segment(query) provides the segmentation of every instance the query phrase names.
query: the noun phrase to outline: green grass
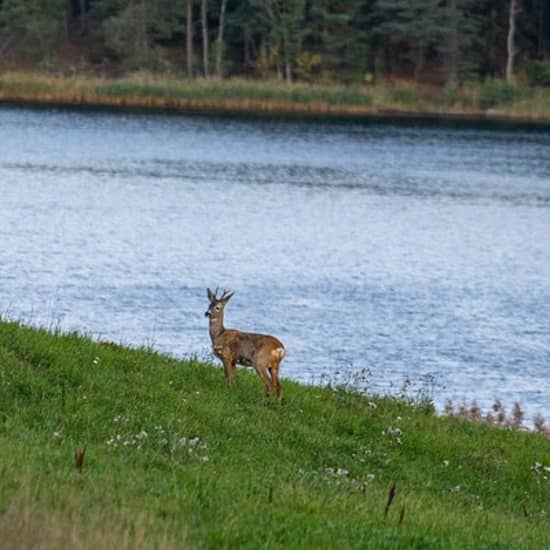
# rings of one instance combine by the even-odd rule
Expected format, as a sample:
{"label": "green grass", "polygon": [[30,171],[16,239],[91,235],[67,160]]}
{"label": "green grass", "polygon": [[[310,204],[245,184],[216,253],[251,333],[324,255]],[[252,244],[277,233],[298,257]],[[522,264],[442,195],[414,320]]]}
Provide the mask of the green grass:
{"label": "green grass", "polygon": [[267,81],[251,81],[235,79],[227,81],[211,80],[198,80],[192,81],[165,78],[158,81],[147,76],[138,76],[131,79],[102,82],[96,86],[95,93],[100,97],[160,97],[180,99],[194,99],[198,98],[225,101],[232,100],[280,101],[301,104],[315,102],[322,102],[331,105],[358,105],[367,106],[372,103],[370,96],[365,91],[358,87],[347,88],[335,86],[315,86],[304,84],[297,84],[290,86],[281,82]]}
{"label": "green grass", "polygon": [[[20,548],[39,540],[45,548],[140,547],[261,548],[542,548],[547,543],[550,508],[550,481],[532,467],[538,462],[550,467],[550,439],[541,435],[507,430],[434,415],[431,409],[388,398],[370,398],[341,390],[303,386],[286,380],[283,384],[283,405],[264,401],[261,382],[249,370],[239,369],[236,386],[226,388],[220,368],[195,360],[181,361],[146,350],[99,343],[77,334],[61,335],[0,320],[0,540],[14,540]],[[390,487],[395,482],[398,491],[386,517],[384,511]],[[75,466],[74,452],[85,448],[84,465],[80,473]]]}

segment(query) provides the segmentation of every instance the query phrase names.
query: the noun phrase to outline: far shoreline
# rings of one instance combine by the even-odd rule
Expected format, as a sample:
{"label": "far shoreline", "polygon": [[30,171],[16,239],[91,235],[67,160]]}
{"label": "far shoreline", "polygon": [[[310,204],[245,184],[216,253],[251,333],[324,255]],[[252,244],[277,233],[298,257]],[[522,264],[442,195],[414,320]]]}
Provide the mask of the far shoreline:
{"label": "far shoreline", "polygon": [[[70,77],[49,76],[36,73],[0,73],[0,105],[27,108],[57,108],[134,113],[164,113],[168,114],[312,120],[317,121],[345,120],[361,122],[420,122],[463,126],[488,125],[516,128],[550,128],[550,109],[545,108],[550,96],[550,91],[541,88],[527,89],[533,99],[484,109],[454,105],[448,109],[438,101],[441,90],[424,90],[411,84],[379,85],[371,87],[349,88],[334,85],[286,84],[269,81],[229,80],[190,80],[141,75],[118,79],[101,79],[78,76]],[[483,100],[483,88],[457,91],[457,101],[477,103]],[[413,94],[417,99],[408,105],[394,101],[392,97],[403,93]]]}
{"label": "far shoreline", "polygon": [[80,98],[62,100],[54,98],[44,97],[22,98],[0,97],[0,107],[28,109],[64,109],[74,111],[94,111],[98,112],[142,115],[157,114],[188,116],[201,116],[260,119],[299,120],[311,122],[334,122],[345,121],[363,123],[393,123],[397,124],[422,123],[446,126],[468,127],[483,126],[499,127],[505,129],[550,129],[550,117],[538,118],[501,114],[493,114],[482,112],[462,113],[385,109],[364,111],[355,109],[351,112],[345,109],[335,109],[328,111],[316,111],[308,109],[288,109],[280,108],[255,109],[245,105],[228,107],[224,105],[214,106],[209,102],[204,107],[199,101],[188,105],[158,104],[152,105],[146,101],[142,102],[129,98],[125,101],[87,101]]}

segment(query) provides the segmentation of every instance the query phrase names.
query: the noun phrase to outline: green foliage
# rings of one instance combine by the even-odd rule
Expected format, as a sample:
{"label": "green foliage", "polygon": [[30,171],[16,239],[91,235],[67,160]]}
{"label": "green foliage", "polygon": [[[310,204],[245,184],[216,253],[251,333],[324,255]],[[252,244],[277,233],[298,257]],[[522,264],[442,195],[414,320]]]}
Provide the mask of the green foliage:
{"label": "green foliage", "polygon": [[[244,0],[227,2],[222,65],[227,76],[252,75],[289,81],[365,83],[364,74],[373,74],[378,81],[389,75],[453,87],[466,80],[497,77],[503,74],[506,58],[506,39],[509,3],[490,0]],[[62,0],[2,0],[0,4],[0,63],[10,64],[11,53],[30,55],[39,67],[48,69],[63,65],[68,57],[73,67],[77,56],[82,71],[91,70],[95,64],[110,74],[143,69],[161,71],[184,64],[186,44],[186,0],[97,0],[82,2]],[[545,60],[530,64],[530,59],[550,57],[549,42],[543,38],[550,32],[550,13],[541,0],[522,3],[521,15],[517,19],[518,66],[528,67],[531,83],[548,82]],[[220,19],[220,0],[209,0],[206,13],[210,57],[216,56]],[[194,57],[199,58],[202,45],[201,3],[197,0],[192,3]]]}
{"label": "green foliage", "polygon": [[284,76],[291,81],[296,63],[296,59],[300,54],[302,46],[302,33],[301,24],[304,14],[305,0],[289,0],[282,2],[275,0],[248,0],[250,12],[249,17],[256,23],[255,27],[260,33],[259,55],[257,68],[264,75],[277,72],[280,76]]}
{"label": "green foliage", "polygon": [[509,105],[524,98],[525,96],[525,91],[519,85],[501,80],[493,80],[485,83],[480,87],[479,104],[481,109],[487,109],[496,107]]}
{"label": "green foliage", "polygon": [[159,53],[159,49],[154,46],[155,42],[161,40],[169,38],[182,28],[181,19],[177,14],[183,14],[183,1],[156,0],[155,2],[129,2],[125,0],[99,0],[94,6],[92,14],[101,20],[101,26],[102,40],[108,53],[122,63],[128,70],[144,69],[152,71],[166,70],[171,66]]}
{"label": "green foliage", "polygon": [[105,36],[105,44],[115,55],[122,59],[135,57],[141,49],[141,45],[137,42],[135,30],[136,22],[136,12],[132,7],[124,11],[105,20],[103,24],[103,29]]}
{"label": "green foliage", "polygon": [[364,23],[359,16],[361,3],[356,0],[340,0],[336,2],[327,0],[320,0],[310,4],[306,17],[307,27],[304,34],[305,48],[310,55],[320,55],[319,73],[324,81],[337,78],[347,83],[360,83],[367,64],[367,58],[368,46],[366,38]]}
{"label": "green foliage", "polygon": [[412,105],[417,105],[421,101],[422,97],[421,93],[419,89],[413,86],[403,85],[394,85],[396,86],[391,86],[389,94],[391,101],[399,104],[411,106]]}
{"label": "green foliage", "polygon": [[460,102],[461,96],[457,89],[450,88],[444,87],[441,91],[439,95],[439,102],[446,107],[452,107]]}
{"label": "green foliage", "polygon": [[546,87],[550,87],[550,60],[544,60],[532,63],[528,70],[530,84],[533,85]]}
{"label": "green foliage", "polygon": [[[111,526],[113,539],[126,532],[127,547],[276,548],[542,548],[546,545],[549,483],[538,464],[550,465],[550,439],[535,434],[515,432],[451,418],[439,418],[427,410],[396,399],[367,397],[337,389],[306,387],[284,380],[282,406],[264,400],[262,386],[255,374],[240,368],[235,386],[226,388],[220,368],[192,359],[181,361],[143,349],[130,350],[111,343],[95,343],[77,334],[57,335],[0,321],[0,538],[5,541],[14,517],[47,515],[49,528],[33,534],[39,540],[49,540],[52,525],[75,525],[72,541],[103,524]],[[389,489],[395,481],[398,490],[385,518]],[[86,449],[81,472],[75,465],[75,451]],[[30,547],[28,529],[17,537],[20,547]]]}
{"label": "green foliage", "polygon": [[334,105],[367,106],[372,104],[372,98],[359,87],[346,87],[340,86],[324,87],[299,84],[289,86],[279,82],[260,82],[237,80],[223,82],[214,80],[195,81],[191,83],[179,80],[165,80],[160,82],[149,79],[131,79],[103,83],[96,87],[95,92],[100,97],[142,97],[174,99],[192,99],[199,98],[223,101],[235,99],[243,99],[265,101],[279,101],[291,104],[307,104],[313,102],[319,102]]}
{"label": "green foliage", "polygon": [[64,0],[8,0],[4,0],[0,7],[0,28],[5,27],[14,38],[14,42],[26,53],[40,60],[51,55],[54,47],[61,39],[66,5]]}
{"label": "green foliage", "polygon": [[445,31],[443,26],[444,16],[440,3],[436,0],[414,0],[410,2],[403,2],[399,0],[376,0],[376,14],[380,21],[376,27],[375,31],[383,36],[386,42],[394,47],[403,48],[414,66],[415,79],[417,79],[425,61],[427,50],[441,41]]}
{"label": "green foliage", "polygon": [[322,59],[320,54],[312,54],[308,52],[302,52],[296,59],[296,73],[300,80],[309,81],[313,79],[316,74],[318,74],[322,63]]}

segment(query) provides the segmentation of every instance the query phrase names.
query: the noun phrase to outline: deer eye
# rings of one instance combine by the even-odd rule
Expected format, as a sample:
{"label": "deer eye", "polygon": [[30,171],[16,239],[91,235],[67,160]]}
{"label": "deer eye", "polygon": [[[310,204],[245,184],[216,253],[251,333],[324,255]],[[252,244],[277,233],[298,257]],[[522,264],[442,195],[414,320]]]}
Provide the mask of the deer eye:
{"label": "deer eye", "polygon": [[220,309],[220,306],[216,306],[215,309],[216,311],[220,311],[221,307]]}

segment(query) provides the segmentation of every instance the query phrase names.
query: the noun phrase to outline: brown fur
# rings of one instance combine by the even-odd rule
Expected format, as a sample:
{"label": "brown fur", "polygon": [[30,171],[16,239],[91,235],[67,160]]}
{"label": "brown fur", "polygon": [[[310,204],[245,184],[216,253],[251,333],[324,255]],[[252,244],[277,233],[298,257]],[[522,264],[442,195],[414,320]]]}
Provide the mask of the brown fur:
{"label": "brown fur", "polygon": [[243,332],[232,329],[225,329],[223,323],[223,309],[233,294],[226,292],[219,298],[208,289],[208,297],[210,301],[210,305],[206,314],[210,319],[210,333],[214,354],[223,361],[226,382],[232,385],[237,364],[253,367],[257,373],[264,382],[267,396],[274,390],[278,401],[281,401],[281,391],[279,377],[279,370],[280,364],[285,355],[284,345],[275,337],[268,335]]}

